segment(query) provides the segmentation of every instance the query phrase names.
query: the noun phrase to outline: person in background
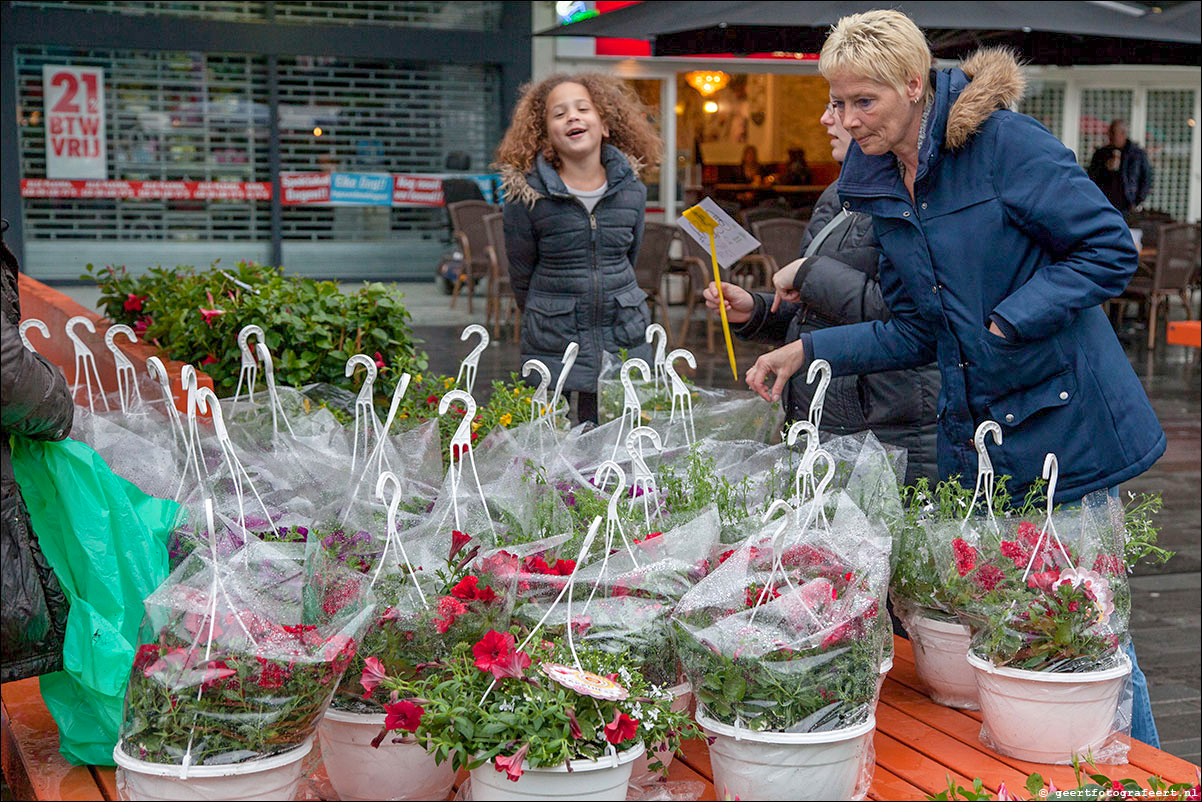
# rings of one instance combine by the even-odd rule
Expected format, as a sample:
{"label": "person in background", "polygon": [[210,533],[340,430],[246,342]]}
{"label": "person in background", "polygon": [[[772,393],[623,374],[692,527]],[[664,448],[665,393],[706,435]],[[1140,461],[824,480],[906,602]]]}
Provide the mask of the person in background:
{"label": "person in background", "polygon": [[[764,293],[751,294],[731,282],[722,287],[733,332],[740,338],[779,345],[798,340],[803,333],[845,323],[889,319],[877,273],[880,252],[870,215],[843,211],[834,182],[820,195],[802,241],[802,257],[784,266],[772,277],[776,295]],[[907,449],[906,483],[911,484],[921,477],[938,477],[936,405],[940,383],[938,368],[932,363],[921,368],[833,378],[826,392],[821,431],[840,435],[871,429],[882,442]],[[815,386],[807,383],[805,374],[797,373],[786,384],[781,401],[788,421],[806,420]],[[833,160],[842,164],[852,140],[828,105],[820,119],[830,138]],[[712,282],[704,292],[708,308],[718,309],[717,286]]]}
{"label": "person in background", "polygon": [[740,177],[743,183],[760,185],[764,174],[764,169],[759,161],[757,148],[753,145],[747,145],[743,151],[742,158],[740,165]]}
{"label": "person in background", "polygon": [[811,172],[807,163],[804,148],[789,148],[788,153],[789,159],[783,183],[787,185],[807,185],[811,183]]}
{"label": "person in background", "polygon": [[[973,439],[978,423],[994,419],[1003,429],[1004,443],[989,450],[996,473],[1013,477],[1012,492],[1020,496],[1041,473],[1046,453],[1057,454],[1060,468],[1055,503],[1074,503],[1096,490],[1117,497],[1119,484],[1146,471],[1166,450],[1166,437],[1101,304],[1123,291],[1137,268],[1138,256],[1125,221],[1059,140],[1033,118],[1009,110],[1020,102],[1026,83],[1014,54],[1004,49],[982,48],[953,69],[932,70],[930,49],[921,30],[900,11],[878,10],[843,17],[832,29],[819,58],[819,70],[829,82],[832,108],[853,139],[837,185],[844,209],[871,214],[882,252],[878,275],[891,319],[821,329],[760,357],[747,374],[747,384],[767,400],[776,401],[791,376],[815,358],[829,361],[835,376],[915,367],[937,360],[942,380],[937,417],[940,477],[974,477],[978,461]],[[1155,746],[1159,744],[1145,677],[1128,642],[1134,698],[1132,737]]]}
{"label": "person in background", "polygon": [[1097,184],[1116,209],[1126,215],[1141,205],[1150,193],[1153,180],[1153,170],[1143,149],[1128,139],[1128,123],[1121,119],[1114,119],[1108,127],[1109,143],[1095,151],[1088,170],[1089,177]]}
{"label": "person in background", "polygon": [[637,284],[634,268],[644,228],[646,188],[637,176],[644,166],[659,162],[662,144],[640,101],[620,79],[598,74],[554,75],[524,88],[496,157],[505,199],[504,226],[511,281],[517,303],[522,310],[521,359],[539,358],[558,376],[567,344],[577,342],[580,350],[563,388],[576,392],[577,420],[597,422],[597,385],[603,353],[626,350],[630,356],[652,358],[644,336],[650,318],[645,293]]}
{"label": "person in background", "polygon": [[74,403],[61,370],[23,345],[19,332],[18,261],[5,244],[0,248],[2,262],[0,316],[0,468],[0,572],[2,576],[2,624],[0,628],[1,680],[5,682],[48,673],[62,669],[64,636],[69,605],[57,579],[40,548],[14,475],[10,451],[10,433],[53,442],[66,438],[72,427]]}

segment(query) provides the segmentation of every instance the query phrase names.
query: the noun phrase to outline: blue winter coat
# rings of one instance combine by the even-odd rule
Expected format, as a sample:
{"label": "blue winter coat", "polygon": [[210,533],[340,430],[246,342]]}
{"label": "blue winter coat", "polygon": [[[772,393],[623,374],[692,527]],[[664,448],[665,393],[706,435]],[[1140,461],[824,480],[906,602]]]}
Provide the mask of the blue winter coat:
{"label": "blue winter coat", "polygon": [[[873,215],[882,250],[880,280],[892,319],[813,331],[811,356],[828,360],[837,375],[913,367],[937,358],[943,382],[938,406],[940,474],[973,478],[978,466],[972,439],[976,425],[989,418],[1002,424],[1004,443],[989,449],[996,473],[1010,475],[1020,490],[1040,475],[1046,452],[1056,453],[1060,467],[1056,501],[1069,501],[1095,489],[1112,487],[1145,471],[1164,452],[1166,440],[1149,402],[1100,304],[1122,292],[1137,267],[1137,254],[1124,219],[1078,165],[1073,154],[1037,121],[1006,109],[1021,97],[1024,79],[1010,54],[986,49],[952,70],[932,72],[934,99],[919,160],[912,203],[893,155],[867,156],[853,142],[840,176],[839,191],[845,207]],[[1009,335],[1004,340],[986,330],[992,319]]]}
{"label": "blue winter coat", "polygon": [[554,382],[558,378],[563,353],[569,342],[577,342],[580,350],[563,388],[596,393],[603,352],[617,353],[626,348],[630,357],[651,358],[651,350],[644,340],[649,318],[645,292],[638,286],[634,269],[644,227],[646,191],[625,155],[611,145],[604,145],[601,153],[608,188],[591,213],[569,191],[555,169],[539,154],[534,169],[525,175],[504,169],[504,227],[511,282],[517,302],[523,311],[521,351],[523,361],[534,357],[548,365]]}

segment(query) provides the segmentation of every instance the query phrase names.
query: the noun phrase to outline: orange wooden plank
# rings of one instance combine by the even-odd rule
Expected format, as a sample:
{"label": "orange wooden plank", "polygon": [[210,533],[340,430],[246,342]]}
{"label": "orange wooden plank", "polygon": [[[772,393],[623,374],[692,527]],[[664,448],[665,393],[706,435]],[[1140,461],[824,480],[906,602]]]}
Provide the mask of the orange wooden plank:
{"label": "orange wooden plank", "polygon": [[1023,787],[1027,776],[1002,762],[978,745],[967,744],[941,731],[931,724],[886,703],[878,704],[876,714],[877,730],[887,734],[941,764],[969,778],[980,777],[988,789],[995,791],[1003,781],[1010,789]]}
{"label": "orange wooden plank", "polygon": [[1197,348],[1202,348],[1202,321],[1170,321],[1166,327],[1166,343]]}
{"label": "orange wooden plank", "polygon": [[868,796],[873,800],[922,800],[926,798],[927,794],[894,774],[883,768],[879,764],[874,767],[874,773]]}
{"label": "orange wooden plank", "polygon": [[876,753],[876,764],[903,780],[919,789],[925,794],[934,794],[947,789],[948,776],[965,787],[971,787],[972,783],[971,779],[927,756],[878,729],[875,734],[874,742]]}
{"label": "orange wooden plank", "polygon": [[[1128,757],[1131,766],[1140,768],[1148,775],[1155,775],[1174,783],[1179,782],[1197,783],[1199,766],[1156,748],[1133,739]],[[1147,779],[1144,775],[1135,777],[1141,784]],[[1129,771],[1124,777],[1131,775]]]}
{"label": "orange wooden plank", "polygon": [[38,679],[34,677],[4,684],[0,689],[0,703],[3,707],[4,773],[19,799],[23,795],[17,792],[19,782],[24,792],[37,799],[80,800],[104,800],[104,795],[87,767],[70,765],[59,752],[58,729],[40,694]]}
{"label": "orange wooden plank", "polygon": [[669,766],[667,782],[671,783],[680,782],[693,782],[700,783],[703,787],[702,794],[697,798],[703,802],[711,802],[716,799],[715,790],[711,778],[702,775],[677,757]]}
{"label": "orange wooden plank", "polygon": [[115,778],[115,767],[93,766],[89,767],[95,781],[107,800],[119,800],[121,797],[117,789]]}
{"label": "orange wooden plank", "polygon": [[710,760],[708,742],[703,738],[683,742],[675,760],[683,762],[699,774],[711,782],[713,778],[713,772]]}

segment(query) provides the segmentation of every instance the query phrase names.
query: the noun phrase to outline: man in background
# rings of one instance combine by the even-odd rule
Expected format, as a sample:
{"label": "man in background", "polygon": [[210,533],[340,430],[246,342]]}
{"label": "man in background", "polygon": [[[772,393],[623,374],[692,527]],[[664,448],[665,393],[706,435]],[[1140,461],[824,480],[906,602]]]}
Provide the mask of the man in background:
{"label": "man in background", "polygon": [[1108,129],[1110,143],[1098,149],[1093,156],[1088,171],[1089,176],[1102,190],[1111,203],[1125,216],[1142,204],[1150,192],[1153,178],[1153,172],[1143,149],[1128,139],[1128,126],[1126,120],[1114,119]]}

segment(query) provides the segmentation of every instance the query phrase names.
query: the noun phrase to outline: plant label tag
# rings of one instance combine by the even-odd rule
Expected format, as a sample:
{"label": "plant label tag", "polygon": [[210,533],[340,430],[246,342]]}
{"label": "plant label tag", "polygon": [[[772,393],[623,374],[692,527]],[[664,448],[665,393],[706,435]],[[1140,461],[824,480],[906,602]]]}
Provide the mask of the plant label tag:
{"label": "plant label tag", "polygon": [[541,672],[552,680],[574,692],[602,700],[619,701],[627,698],[629,694],[625,688],[609,678],[581,669],[560,664],[542,662],[539,667]]}
{"label": "plant label tag", "polygon": [[[705,197],[698,205],[716,224],[713,230],[713,237],[719,265],[725,269],[759,246],[760,242],[741,226],[709,197]],[[683,214],[677,222],[681,229],[700,245],[705,252],[709,253],[710,249],[708,232],[700,229]]]}

